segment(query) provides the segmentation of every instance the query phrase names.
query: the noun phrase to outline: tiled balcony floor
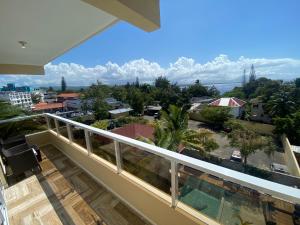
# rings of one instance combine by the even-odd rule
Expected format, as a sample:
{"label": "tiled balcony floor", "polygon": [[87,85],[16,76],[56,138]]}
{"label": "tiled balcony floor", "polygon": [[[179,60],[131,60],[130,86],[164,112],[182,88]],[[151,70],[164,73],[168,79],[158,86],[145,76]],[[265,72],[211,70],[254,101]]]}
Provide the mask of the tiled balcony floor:
{"label": "tiled balcony floor", "polygon": [[5,191],[5,196],[7,203],[9,218],[11,224],[66,224],[70,225],[79,224],[96,224],[121,225],[131,224],[136,225],[147,224],[144,220],[112,194],[96,182],[87,174],[63,154],[53,146],[49,145],[41,148],[43,156],[43,161],[41,162],[42,172],[36,176],[34,175],[12,186]]}

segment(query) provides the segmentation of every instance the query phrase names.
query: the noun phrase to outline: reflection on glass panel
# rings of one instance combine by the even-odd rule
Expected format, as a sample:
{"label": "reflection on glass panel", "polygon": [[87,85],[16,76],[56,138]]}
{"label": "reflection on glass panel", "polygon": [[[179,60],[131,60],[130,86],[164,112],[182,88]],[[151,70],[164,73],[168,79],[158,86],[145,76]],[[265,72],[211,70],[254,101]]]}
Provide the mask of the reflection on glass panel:
{"label": "reflection on glass panel", "polygon": [[79,127],[75,126],[71,126],[72,131],[73,135],[73,141],[77,144],[84,148],[86,148],[85,134],[83,129]]}
{"label": "reflection on glass panel", "polygon": [[5,123],[0,125],[0,135],[3,139],[4,138],[10,137],[18,135],[23,135],[30,134],[42,131],[47,130],[47,126],[46,122],[45,117],[41,116],[39,117],[34,117],[24,120]]}
{"label": "reflection on glass panel", "polygon": [[170,189],[171,185],[170,178],[171,180],[170,169],[170,162],[167,160],[161,157],[137,148],[124,144],[120,144],[121,155],[122,161],[122,168],[128,172],[138,177],[146,182],[163,191],[170,194]]}
{"label": "reflection on glass panel", "polygon": [[56,129],[55,122],[53,118],[48,117],[50,126],[50,129],[56,132],[57,130]]}
{"label": "reflection on glass panel", "polygon": [[115,153],[114,142],[113,140],[97,134],[92,134],[91,137],[92,150],[94,154],[116,165],[116,160]]}
{"label": "reflection on glass panel", "polygon": [[67,126],[65,122],[59,121],[58,120],[59,126],[59,131],[60,135],[64,136],[64,137],[68,138]]}
{"label": "reflection on glass panel", "polygon": [[[178,200],[192,207],[200,212],[225,225],[241,224],[241,221],[259,225],[270,224],[276,224],[276,217],[280,216],[283,218],[287,218],[286,224],[293,224],[292,222],[293,204],[263,194],[257,191],[232,182],[227,181],[209,174],[181,165],[179,168],[179,193]],[[276,207],[281,207],[281,209],[276,209]],[[281,213],[284,209],[285,213]]]}

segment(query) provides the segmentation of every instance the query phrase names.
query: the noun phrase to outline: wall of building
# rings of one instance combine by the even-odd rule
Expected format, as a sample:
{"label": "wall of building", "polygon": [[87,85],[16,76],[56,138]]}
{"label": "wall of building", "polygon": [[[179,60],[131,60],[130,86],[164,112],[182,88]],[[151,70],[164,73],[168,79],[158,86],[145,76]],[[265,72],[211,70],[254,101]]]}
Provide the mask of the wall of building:
{"label": "wall of building", "polygon": [[299,176],[300,178],[300,169],[297,161],[293,151],[292,150],[290,143],[286,135],[282,135],[281,140],[282,138],[282,142],[284,149],[285,153],[284,153],[286,164],[288,168],[290,173],[295,176]]}
{"label": "wall of building", "polygon": [[168,224],[177,225],[185,225],[208,224],[217,225],[218,223],[197,212],[189,207],[179,202],[176,208],[171,208],[171,197],[128,173],[123,171],[119,174],[116,173],[116,166],[104,160],[93,154],[88,155],[87,150],[76,144],[70,144],[68,139],[61,136],[57,136],[55,132],[50,131],[45,133],[41,133],[41,137],[32,135],[27,139],[33,143],[37,142],[39,144],[51,143],[59,149],[78,165],[93,177],[93,178],[104,186],[122,200],[128,205],[149,220],[151,223],[164,225]]}

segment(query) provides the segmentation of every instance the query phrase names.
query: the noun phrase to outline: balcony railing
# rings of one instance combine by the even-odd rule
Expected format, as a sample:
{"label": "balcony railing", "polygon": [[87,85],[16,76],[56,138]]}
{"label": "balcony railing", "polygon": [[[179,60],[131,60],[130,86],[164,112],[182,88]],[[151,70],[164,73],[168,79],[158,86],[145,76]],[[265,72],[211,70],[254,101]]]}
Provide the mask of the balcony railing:
{"label": "balcony railing", "polygon": [[99,129],[52,114],[45,113],[45,114],[0,121],[0,125],[6,123],[33,119],[44,117],[47,125],[46,129],[50,130],[60,137],[67,138],[70,144],[76,144],[85,149],[87,156],[95,155],[110,162],[116,166],[116,173],[120,174],[124,171],[128,172],[132,174],[171,196],[171,207],[177,207],[179,202],[187,205],[218,222],[224,224],[233,224],[233,218],[237,214],[255,224],[265,224],[266,218],[266,208],[270,202],[277,207],[284,205],[288,208],[300,203],[300,190],[296,188],[276,183],[255,177],[177,153],[152,145],[107,131]]}

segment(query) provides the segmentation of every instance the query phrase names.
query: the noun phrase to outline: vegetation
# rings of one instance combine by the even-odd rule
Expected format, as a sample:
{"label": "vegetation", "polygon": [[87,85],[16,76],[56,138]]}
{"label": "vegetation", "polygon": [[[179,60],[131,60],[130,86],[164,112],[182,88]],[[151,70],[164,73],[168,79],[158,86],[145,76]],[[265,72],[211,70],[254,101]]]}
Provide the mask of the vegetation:
{"label": "vegetation", "polygon": [[243,161],[245,165],[247,164],[247,160],[250,155],[255,153],[256,151],[260,151],[262,150],[269,155],[271,155],[274,151],[276,149],[270,136],[263,136],[259,134],[252,130],[248,129],[244,126],[243,125],[238,123],[239,122],[235,122],[231,123],[231,125],[232,130],[233,129],[228,135],[230,139],[230,143],[232,147],[236,147],[240,150]]}
{"label": "vegetation", "polygon": [[208,130],[204,129],[194,130],[188,129],[188,115],[186,111],[182,108],[171,105],[168,110],[168,112],[164,111],[162,113],[161,120],[156,122],[155,123],[154,141],[145,138],[141,138],[141,140],[148,142],[167,149],[173,151],[179,151],[183,148],[188,148],[193,150],[197,150],[201,153],[204,154],[208,151],[214,150],[218,147],[217,143],[211,138],[212,133]]}
{"label": "vegetation", "polygon": [[93,127],[105,130],[107,130],[107,129],[109,125],[109,120],[98,120],[96,121],[92,124],[90,125]]}
{"label": "vegetation", "polygon": [[10,104],[6,102],[0,101],[0,120],[2,120],[12,118],[17,116],[24,115],[25,113],[21,108],[16,106],[10,105]]}
{"label": "vegetation", "polygon": [[61,84],[61,91],[64,92],[66,91],[67,87],[66,82],[64,77],[62,77]]}
{"label": "vegetation", "polygon": [[300,145],[300,111],[296,111],[298,112],[289,115],[285,117],[280,118],[280,117],[274,119],[275,130],[274,133],[279,134],[286,134],[289,138],[291,143],[296,145]]}
{"label": "vegetation", "polygon": [[200,114],[204,121],[210,124],[220,127],[222,127],[225,122],[229,120],[232,116],[230,113],[230,108],[228,107],[221,107],[207,106],[200,111]]}

